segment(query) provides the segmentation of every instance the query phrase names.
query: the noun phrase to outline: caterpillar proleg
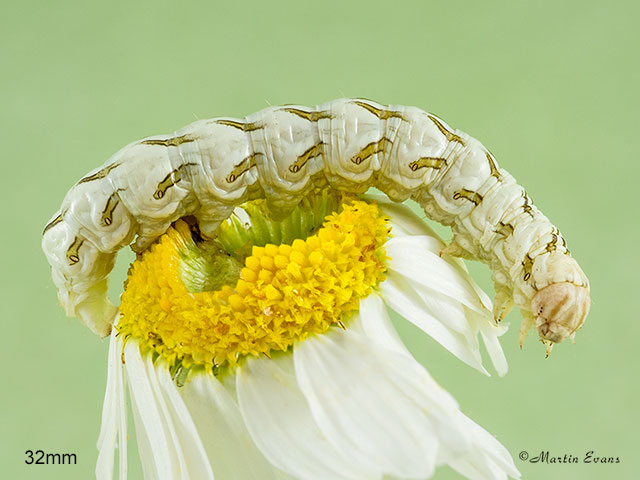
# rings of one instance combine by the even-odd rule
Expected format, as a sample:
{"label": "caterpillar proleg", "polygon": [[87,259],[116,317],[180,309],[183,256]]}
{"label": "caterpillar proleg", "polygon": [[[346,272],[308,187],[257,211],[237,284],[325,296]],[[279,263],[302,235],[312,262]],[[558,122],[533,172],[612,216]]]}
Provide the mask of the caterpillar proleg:
{"label": "caterpillar proleg", "polygon": [[497,294],[493,311],[498,320],[516,304],[523,314],[521,340],[533,324],[548,347],[574,334],[584,321],[590,306],[588,279],[570,255],[561,233],[531,202],[524,189],[496,161],[492,154],[478,141],[419,108],[394,105],[384,106],[368,100],[338,99],[313,108],[289,105],[266,108],[243,119],[219,118],[197,121],[169,135],[152,136],[124,147],[100,167],[79,180],[67,194],[60,209],[45,227],[42,246],[51,267],[59,298],[68,315],[77,317],[100,335],[108,335],[116,308],[107,301],[107,276],[113,267],[116,252],[136,239],[131,248],[140,253],[180,217],[195,216],[202,234],[211,237],[236,206],[252,199],[265,198],[274,215],[287,213],[315,188],[328,188],[359,193],[375,186],[394,201],[416,200],[430,218],[452,228],[453,240],[443,253],[483,261],[491,267]]}

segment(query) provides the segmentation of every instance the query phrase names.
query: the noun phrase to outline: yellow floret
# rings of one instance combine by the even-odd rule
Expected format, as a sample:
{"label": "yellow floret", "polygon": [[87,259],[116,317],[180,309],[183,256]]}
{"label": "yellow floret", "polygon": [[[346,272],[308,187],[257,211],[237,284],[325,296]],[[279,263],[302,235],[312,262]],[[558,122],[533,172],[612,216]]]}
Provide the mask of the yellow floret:
{"label": "yellow floret", "polygon": [[376,205],[357,201],[343,205],[343,211],[327,216],[321,230],[304,240],[297,239],[291,244],[254,246],[235,285],[227,285],[217,291],[189,292],[180,277],[181,254],[193,240],[185,222],[178,222],[149,250],[133,263],[126,282],[121,304],[122,317],[117,328],[121,334],[137,338],[143,351],[153,350],[173,364],[178,361],[184,366],[201,365],[208,369],[225,364],[233,365],[244,355],[270,355],[272,351],[282,351],[313,333],[322,333],[334,324],[339,324],[358,308],[360,299],[365,297],[383,280],[385,271],[383,246],[388,237],[389,230]]}

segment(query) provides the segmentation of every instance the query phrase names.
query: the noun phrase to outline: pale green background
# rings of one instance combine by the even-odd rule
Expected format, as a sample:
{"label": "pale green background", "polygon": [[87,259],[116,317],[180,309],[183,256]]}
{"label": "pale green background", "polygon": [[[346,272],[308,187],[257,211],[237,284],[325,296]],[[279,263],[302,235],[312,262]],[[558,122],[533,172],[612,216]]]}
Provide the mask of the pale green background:
{"label": "pale green background", "polygon": [[[518,347],[519,314],[510,314],[511,329],[502,342],[511,366],[506,378],[485,377],[460,363],[433,341],[407,325],[401,330],[413,352],[459,401],[464,411],[498,437],[510,449],[526,479],[629,479],[640,472],[638,359],[637,286],[639,230],[637,216],[639,78],[638,3],[630,1],[523,2],[519,1],[345,2],[196,2],[3,2],[0,14],[1,69],[0,82],[2,273],[2,370],[0,478],[91,478],[93,470],[106,370],[106,344],[73,319],[66,319],[58,306],[47,263],[40,250],[40,232],[72,184],[122,146],[146,135],[172,131],[198,118],[226,115],[242,116],[274,103],[315,104],[342,96],[364,96],[381,102],[421,106],[480,139],[527,189],[536,204],[561,228],[573,253],[590,277],[594,296],[591,314],[575,345],[561,344],[546,361],[543,347],[532,335],[521,352]],[[621,459],[618,465],[534,465],[516,459],[521,450],[583,456],[587,450]],[[77,454],[76,466],[25,466],[26,449]],[[472,272],[483,287],[491,289],[488,269],[473,265]],[[126,263],[120,261],[114,291],[119,291]],[[458,478],[445,467],[435,478]],[[133,461],[133,478],[139,478],[139,469]]]}

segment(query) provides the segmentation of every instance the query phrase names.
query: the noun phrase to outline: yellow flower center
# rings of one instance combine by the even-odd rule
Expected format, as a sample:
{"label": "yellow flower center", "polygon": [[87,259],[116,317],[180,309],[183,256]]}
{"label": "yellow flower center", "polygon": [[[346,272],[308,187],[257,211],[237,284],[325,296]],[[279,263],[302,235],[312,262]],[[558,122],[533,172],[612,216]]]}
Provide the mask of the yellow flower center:
{"label": "yellow flower center", "polygon": [[[239,358],[248,355],[270,355],[272,351],[285,351],[297,340],[304,340],[309,334],[325,332],[332,324],[339,324],[358,308],[360,298],[366,297],[384,277],[384,245],[390,232],[376,205],[352,199],[342,201],[342,211],[327,216],[318,231],[304,240],[300,238],[278,245],[269,242],[263,246],[250,245],[251,235],[242,249],[249,255],[234,268],[231,248],[227,247],[222,257],[211,254],[212,248],[197,244],[200,240],[184,221],[179,221],[131,266],[121,301],[121,318],[117,327],[121,336],[137,338],[142,351],[154,351],[168,360],[170,364],[188,368],[194,365],[204,366],[209,372],[214,367],[236,364]],[[219,230],[218,245],[231,246],[239,238],[232,222],[227,221]]]}

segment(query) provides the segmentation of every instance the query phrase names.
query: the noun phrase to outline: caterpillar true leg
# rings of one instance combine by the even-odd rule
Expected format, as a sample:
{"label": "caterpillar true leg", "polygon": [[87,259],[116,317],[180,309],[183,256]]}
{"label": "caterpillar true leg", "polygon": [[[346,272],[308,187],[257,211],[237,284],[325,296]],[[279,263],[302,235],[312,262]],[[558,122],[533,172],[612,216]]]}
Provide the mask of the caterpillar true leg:
{"label": "caterpillar true leg", "polygon": [[443,253],[483,261],[491,267],[496,288],[495,318],[503,317],[513,304],[521,308],[523,319],[522,336],[535,324],[541,339],[550,346],[573,334],[583,323],[590,305],[588,280],[567,249],[559,230],[534,206],[525,191],[481,143],[419,108],[395,105],[385,106],[363,99],[339,99],[313,108],[298,106],[271,107],[242,119],[220,118],[198,121],[172,134],[146,138],[121,149],[105,165],[82,178],[67,194],[60,210],[45,228],[43,245],[61,301],[68,314],[77,316],[99,334],[106,334],[115,308],[106,301],[106,278],[112,267],[115,252],[135,239],[134,250],[142,251],[180,217],[195,216],[203,235],[213,237],[220,222],[227,218],[236,206],[251,199],[265,198],[275,217],[294,208],[311,189],[327,188],[360,193],[374,185],[396,201],[415,199],[430,218],[452,228],[454,237]]}

